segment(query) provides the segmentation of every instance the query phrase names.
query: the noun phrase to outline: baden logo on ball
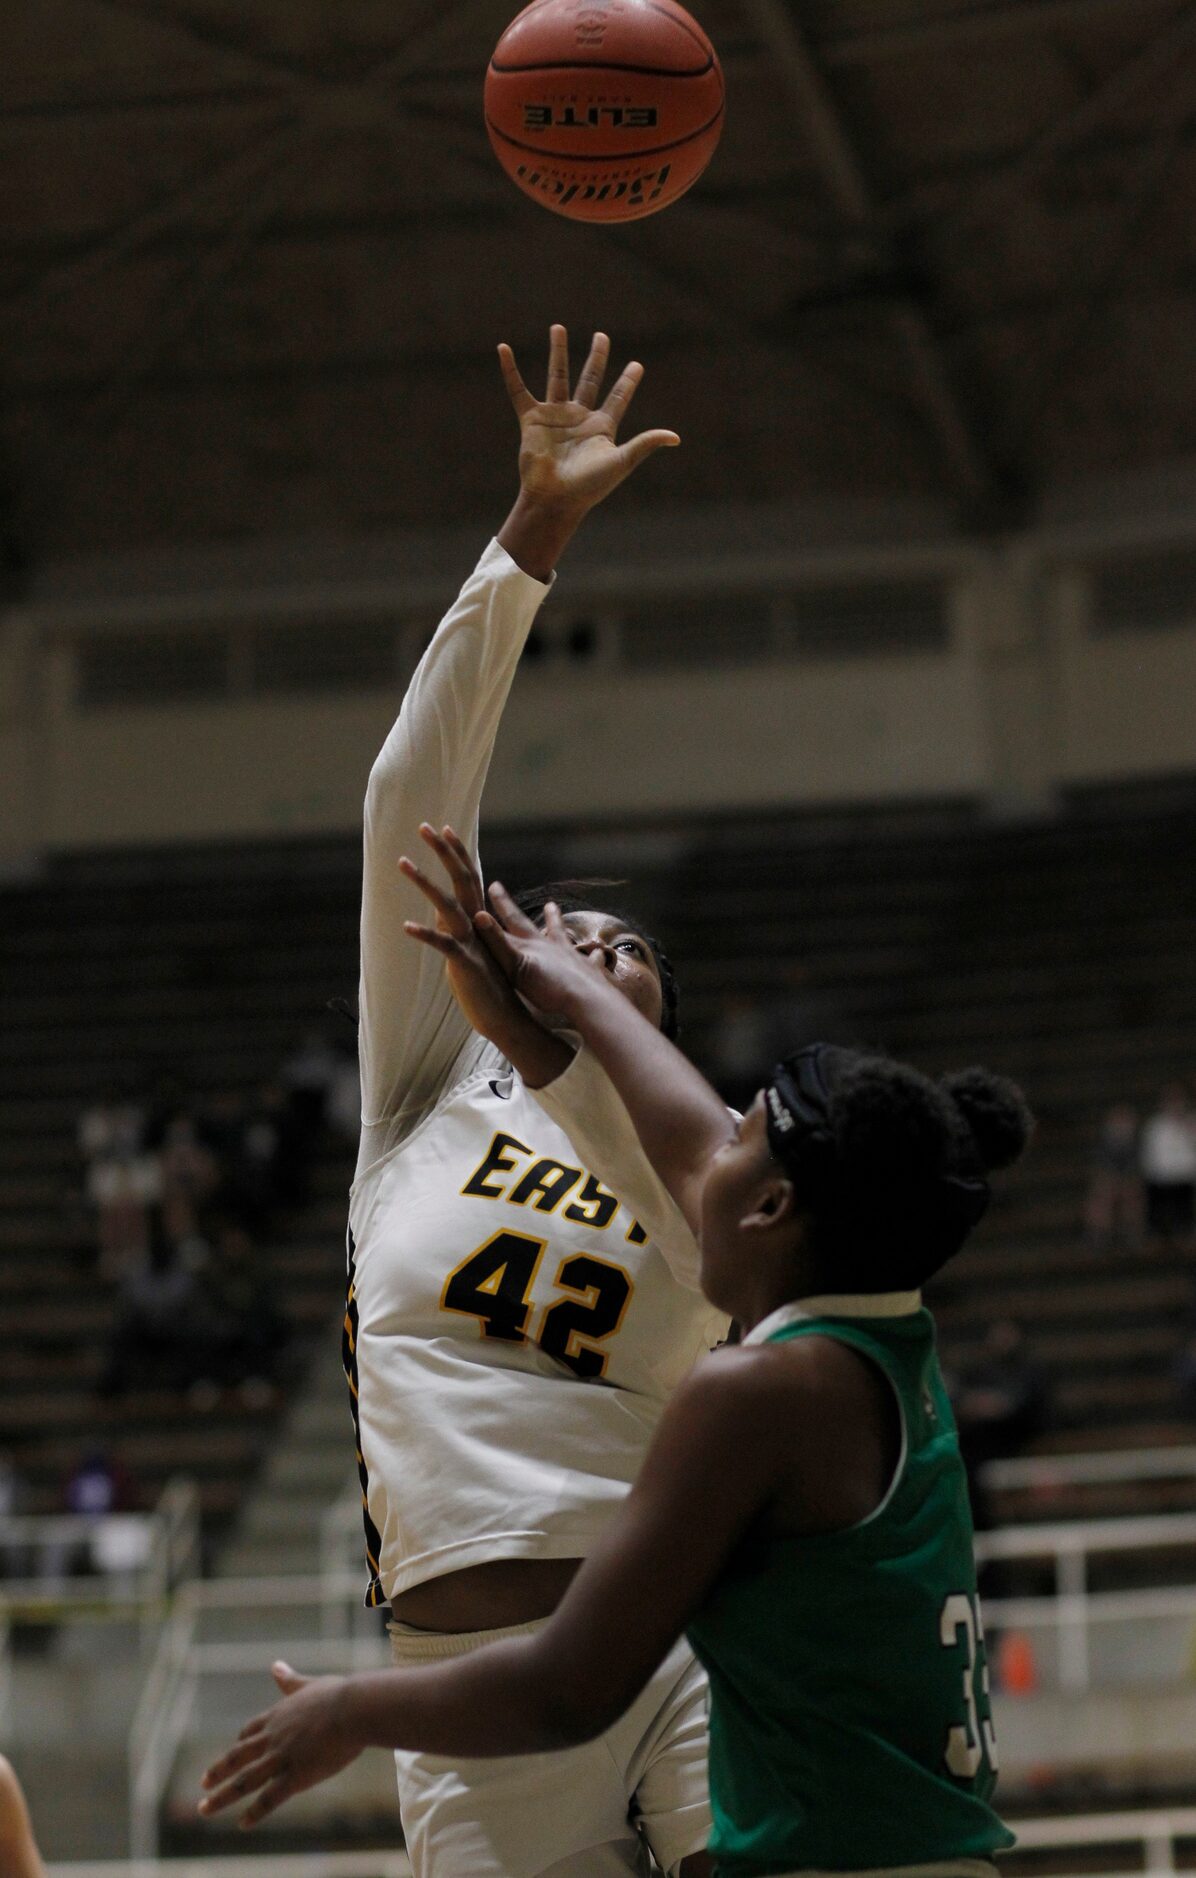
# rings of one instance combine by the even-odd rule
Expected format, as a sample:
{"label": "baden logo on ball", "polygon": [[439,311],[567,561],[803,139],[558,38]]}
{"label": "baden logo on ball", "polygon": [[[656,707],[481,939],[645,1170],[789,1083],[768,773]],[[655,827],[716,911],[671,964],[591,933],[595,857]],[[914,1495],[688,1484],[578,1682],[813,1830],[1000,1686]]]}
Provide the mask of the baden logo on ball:
{"label": "baden logo on ball", "polygon": [[705,32],[677,0],[532,0],[499,38],[485,78],[485,118],[491,143],[505,172],[532,199],[572,220],[624,222],[656,212],[680,198],[706,168],[720,137],[724,113],[724,81],[719,61]]}

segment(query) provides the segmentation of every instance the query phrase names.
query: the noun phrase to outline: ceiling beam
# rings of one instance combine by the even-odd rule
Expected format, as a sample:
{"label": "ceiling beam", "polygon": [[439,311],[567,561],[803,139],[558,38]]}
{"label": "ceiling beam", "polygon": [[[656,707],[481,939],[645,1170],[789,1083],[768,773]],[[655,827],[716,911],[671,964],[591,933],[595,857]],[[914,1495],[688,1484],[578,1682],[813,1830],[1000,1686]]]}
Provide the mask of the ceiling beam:
{"label": "ceiling beam", "polygon": [[1011,459],[1027,454],[1030,439],[1052,410],[1076,361],[1093,343],[1094,334],[1107,317],[1130,265],[1144,226],[1163,189],[1182,142],[1190,95],[1189,75],[1181,65],[1180,78],[1170,98],[1155,99],[1156,132],[1127,181],[1123,198],[1108,218],[1101,245],[1093,256],[1076,257],[1075,272],[1086,289],[1042,357],[1032,361],[1018,397],[1008,402],[1004,413],[1003,442]]}
{"label": "ceiling beam", "polygon": [[208,111],[213,105],[256,106],[273,102],[279,96],[279,87],[260,80],[239,85],[203,85],[192,88],[141,94],[31,99],[0,108],[0,129],[16,126],[58,125],[75,122],[103,122],[112,118],[162,119],[170,126],[186,111]]}
{"label": "ceiling beam", "polygon": [[[880,210],[860,159],[825,80],[788,6],[781,0],[740,0],[740,7],[766,47],[778,75],[795,107],[795,121],[802,128],[831,200],[847,225],[847,232],[857,234],[865,247],[877,249],[878,261],[896,271],[880,225]],[[907,361],[909,372],[922,406],[932,424],[956,489],[970,506],[981,507],[996,493],[996,478],[962,408],[931,326],[919,307],[908,299],[893,303],[889,315]]]}
{"label": "ceiling beam", "polygon": [[199,19],[181,17],[177,8],[156,4],[152,0],[90,0],[94,8],[128,20],[153,32],[162,33],[244,75],[259,79],[266,73],[288,84],[305,76],[302,66],[280,55],[247,48],[206,27]]}
{"label": "ceiling beam", "polygon": [[71,252],[0,297],[0,315],[42,313],[49,294],[75,291],[152,240],[156,233],[173,230],[186,213],[207,202],[214,202],[222,212],[228,196],[251,184],[264,163],[271,164],[275,148],[290,141],[296,130],[296,117],[289,115],[256,126],[250,138],[202,169],[181,187]]}
{"label": "ceiling beam", "polygon": [[139,326],[125,338],[120,354],[105,361],[82,418],[89,427],[114,430],[128,414],[136,388],[152,372],[169,347],[177,348],[200,320],[207,304],[260,238],[270,219],[306,186],[319,154],[302,124],[291,124],[288,136],[273,141],[269,162],[250,187],[242,190],[217,239],[190,257],[188,267],[177,273],[163,302],[143,312]]}
{"label": "ceiling beam", "polygon": [[1071,109],[1042,128],[1014,160],[1004,166],[959,203],[934,217],[934,233],[957,236],[981,220],[987,220],[1018,198],[1035,174],[1070,146],[1075,147],[1127,100],[1171,74],[1196,37],[1196,0],[1187,0],[1130,58]]}
{"label": "ceiling beam", "polygon": [[819,62],[826,68],[852,68],[929,51],[943,51],[967,43],[981,43],[1003,37],[1022,36],[1034,31],[1068,28],[1122,15],[1136,23],[1147,12],[1161,10],[1173,0],[1006,0],[1005,4],[963,7],[934,19],[913,20],[902,26],[831,36],[818,45]]}

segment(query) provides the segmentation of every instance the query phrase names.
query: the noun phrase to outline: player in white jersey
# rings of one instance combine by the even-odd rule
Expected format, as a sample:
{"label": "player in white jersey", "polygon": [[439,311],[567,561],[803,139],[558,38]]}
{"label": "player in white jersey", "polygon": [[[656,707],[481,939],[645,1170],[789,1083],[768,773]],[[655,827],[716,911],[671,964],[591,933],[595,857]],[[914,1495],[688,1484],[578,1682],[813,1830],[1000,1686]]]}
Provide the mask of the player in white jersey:
{"label": "player in white jersey", "polygon": [[[462,830],[476,862],[479,803],[496,732],[522,647],[564,545],[586,512],[674,434],[653,430],[618,446],[615,433],[641,375],[631,364],[598,406],[609,346],[598,334],[571,397],[565,329],[552,328],[546,399],[531,398],[506,347],[499,359],[521,426],[520,497],[427,649],[371,776],[365,806],[360,1023],[363,1127],[350,1213],[346,1362],[354,1406],[370,1572],[369,1603],[391,1606],[395,1658],[404,1664],[462,1652],[495,1635],[545,1620],[631,1486],[666,1400],[698,1356],[725,1332],[698,1288],[698,1251],[684,1220],[652,1172],[624,1110],[571,1054],[510,999],[509,1022],[536,1030],[553,1090],[549,1115],[495,1045],[479,1039],[454,999],[439,957],[405,937],[405,924],[426,914],[413,865],[423,816]],[[705,1682],[684,1644],[671,1655],[630,1714],[596,1743],[557,1755],[461,1764],[405,1752],[396,1755],[403,1826],[417,1878],[593,1878],[648,1870],[646,1843],[665,1872],[706,1873]],[[577,942],[598,949],[620,988],[659,1024],[665,1008],[659,950],[633,923],[590,907],[568,915]],[[595,1159],[621,1174],[607,1186],[591,1172]]]}

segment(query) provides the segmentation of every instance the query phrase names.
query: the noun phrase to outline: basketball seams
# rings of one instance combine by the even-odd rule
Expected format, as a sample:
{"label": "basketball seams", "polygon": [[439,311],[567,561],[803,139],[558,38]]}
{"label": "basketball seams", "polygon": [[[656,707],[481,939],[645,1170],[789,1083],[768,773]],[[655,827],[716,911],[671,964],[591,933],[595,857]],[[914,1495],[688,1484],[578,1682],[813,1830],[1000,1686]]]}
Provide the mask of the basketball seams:
{"label": "basketball seams", "polygon": [[526,152],[545,161],[564,161],[574,164],[605,163],[623,163],[652,158],[683,147],[706,134],[721,120],[725,105],[720,101],[719,109],[707,122],[681,137],[649,149],[605,154],[594,154],[587,152],[549,150],[517,140],[495,125],[488,116],[485,121],[487,129],[492,136],[514,149]]}
{"label": "basketball seams", "polygon": [[558,61],[546,61],[525,65],[507,65],[491,60],[489,70],[497,76],[504,76],[545,72],[573,71],[590,76],[597,72],[621,72],[679,80],[707,77],[715,65],[713,54],[704,67],[683,70],[667,67],[652,67],[609,60],[589,62],[573,59]]}

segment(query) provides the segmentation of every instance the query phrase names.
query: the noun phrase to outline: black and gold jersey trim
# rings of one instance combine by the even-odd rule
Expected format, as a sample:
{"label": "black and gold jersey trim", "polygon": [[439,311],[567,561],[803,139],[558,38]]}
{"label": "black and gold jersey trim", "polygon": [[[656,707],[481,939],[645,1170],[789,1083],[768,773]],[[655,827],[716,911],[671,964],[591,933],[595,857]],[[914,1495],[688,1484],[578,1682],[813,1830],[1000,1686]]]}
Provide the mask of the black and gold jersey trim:
{"label": "black and gold jersey trim", "polygon": [[352,1231],[347,1231],[347,1289],[342,1341],[342,1362],[349,1389],[358,1475],[361,1488],[366,1557],[370,1575],[364,1601],[367,1608],[380,1608],[388,1602],[380,1580],[381,1536],[369,1512],[369,1476],[362,1448],[359,1405],[359,1387],[357,1358],[358,1312],[355,1285],[355,1244]]}

